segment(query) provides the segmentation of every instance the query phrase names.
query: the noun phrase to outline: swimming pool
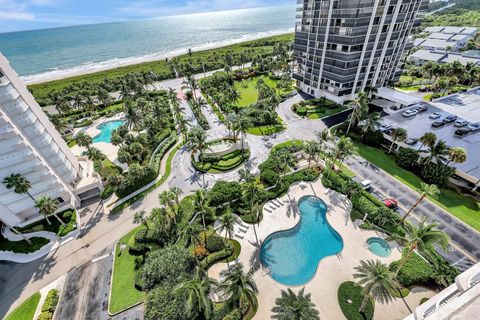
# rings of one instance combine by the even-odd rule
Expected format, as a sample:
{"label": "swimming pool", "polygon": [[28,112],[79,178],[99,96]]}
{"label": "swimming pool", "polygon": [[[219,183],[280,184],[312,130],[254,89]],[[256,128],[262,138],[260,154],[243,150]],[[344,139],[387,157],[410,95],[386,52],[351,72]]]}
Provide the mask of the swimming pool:
{"label": "swimming pool", "polygon": [[343,249],[343,241],[340,235],[331,227],[326,218],[327,207],[324,201],[317,197],[313,196],[304,196],[298,201],[298,205],[300,214],[300,220],[296,226],[288,230],[276,232],[267,237],[260,249],[260,259],[263,266],[267,268],[271,277],[281,284],[293,286],[306,284],[315,274],[320,260],[327,256],[335,255]]}
{"label": "swimming pool", "polygon": [[378,237],[372,237],[368,239],[367,240],[367,244],[371,252],[378,256],[382,257],[386,257],[390,256],[391,252],[391,249],[387,242],[383,239]]}
{"label": "swimming pool", "polygon": [[114,120],[116,121],[111,121],[102,123],[102,124],[97,127],[101,132],[101,133],[93,138],[93,143],[102,142],[110,143],[111,141],[112,131],[125,123],[121,120]]}

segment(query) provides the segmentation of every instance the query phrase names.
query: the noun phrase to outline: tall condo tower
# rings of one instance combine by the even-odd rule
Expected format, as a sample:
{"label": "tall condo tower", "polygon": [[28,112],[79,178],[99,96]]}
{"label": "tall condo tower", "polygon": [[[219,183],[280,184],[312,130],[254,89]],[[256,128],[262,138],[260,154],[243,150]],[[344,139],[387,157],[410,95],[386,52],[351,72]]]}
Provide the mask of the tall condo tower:
{"label": "tall condo tower", "polygon": [[[41,196],[48,196],[59,201],[59,210],[77,206],[81,199],[73,192],[83,178],[83,169],[78,160],[73,154],[46,115],[20,80],[4,56],[0,54],[0,220],[10,226],[23,225],[42,218],[35,206],[34,202],[30,195],[35,199]],[[17,194],[11,189],[7,189],[2,180],[12,174],[21,174],[32,184],[28,194]]]}
{"label": "tall condo tower", "polygon": [[316,97],[324,96],[335,101],[340,102],[351,99],[367,86],[376,87],[384,86],[390,81],[395,81],[400,75],[400,70],[397,69],[402,53],[411,48],[408,38],[413,27],[418,25],[420,21],[418,13],[426,9],[428,0],[297,0],[297,18],[294,48],[295,67],[294,77],[303,91]]}

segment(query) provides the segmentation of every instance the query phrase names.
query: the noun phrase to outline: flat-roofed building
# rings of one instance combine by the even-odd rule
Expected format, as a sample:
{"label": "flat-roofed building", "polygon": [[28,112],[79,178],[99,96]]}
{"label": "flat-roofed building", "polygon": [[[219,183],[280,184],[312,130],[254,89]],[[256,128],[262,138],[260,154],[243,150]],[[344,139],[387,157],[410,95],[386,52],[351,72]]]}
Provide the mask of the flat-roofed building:
{"label": "flat-roofed building", "polygon": [[401,71],[397,68],[404,51],[409,49],[408,38],[413,27],[419,23],[418,13],[427,7],[427,1],[421,0],[368,0],[364,1],[342,0],[299,0],[294,50],[295,65],[294,76],[303,91],[317,97],[324,96],[335,101],[340,102],[350,99],[368,86],[380,87],[385,85],[389,82],[398,80]]}
{"label": "flat-roofed building", "polygon": [[[35,206],[33,199],[27,194],[18,194],[1,183],[6,177],[12,174],[19,174],[25,177],[31,184],[29,194],[35,199],[41,196],[48,196],[59,201],[59,211],[78,206],[82,198],[77,192],[76,187],[83,181],[80,192],[95,189],[101,190],[101,182],[97,175],[87,171],[86,159],[77,159],[70,150],[63,139],[9,64],[6,58],[0,54],[0,201],[0,220],[10,226],[23,225],[42,218]],[[85,178],[90,182],[85,184]]]}

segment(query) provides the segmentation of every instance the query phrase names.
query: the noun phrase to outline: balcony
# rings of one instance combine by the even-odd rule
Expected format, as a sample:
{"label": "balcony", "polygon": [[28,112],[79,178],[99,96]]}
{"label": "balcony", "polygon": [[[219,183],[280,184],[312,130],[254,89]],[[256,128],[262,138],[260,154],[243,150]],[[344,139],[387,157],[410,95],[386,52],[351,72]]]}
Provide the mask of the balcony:
{"label": "balcony", "polygon": [[17,99],[10,102],[5,103],[5,106],[8,114],[13,115],[23,113],[29,109],[28,105],[22,100],[24,99]]}
{"label": "balcony", "polygon": [[0,103],[4,104],[10,101],[15,100],[20,96],[19,92],[10,84],[6,84],[8,85],[4,85],[0,86]]}

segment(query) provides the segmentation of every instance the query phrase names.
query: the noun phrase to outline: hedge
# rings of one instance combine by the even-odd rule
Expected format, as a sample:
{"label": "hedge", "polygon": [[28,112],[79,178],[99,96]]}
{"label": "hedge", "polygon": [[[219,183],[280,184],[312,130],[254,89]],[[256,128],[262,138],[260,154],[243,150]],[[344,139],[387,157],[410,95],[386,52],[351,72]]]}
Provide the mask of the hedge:
{"label": "hedge", "polygon": [[[415,285],[420,285],[431,286],[434,282],[435,272],[431,265],[422,258],[417,254],[413,253],[400,270],[398,274],[398,280],[403,287],[409,287]],[[400,262],[401,261],[396,261],[390,264],[391,270],[396,270]],[[403,253],[405,255],[405,249]]]}
{"label": "hedge", "polygon": [[[337,292],[338,302],[343,313],[345,317],[349,320],[368,320],[373,318],[374,310],[374,305],[371,299],[367,304],[365,308],[365,312],[363,314],[359,312],[360,307],[362,303],[364,297],[362,294],[362,288],[351,281],[347,281],[342,283],[339,287]],[[351,300],[353,302],[348,304],[347,300]]]}
{"label": "hedge", "polygon": [[202,269],[206,270],[214,264],[222,260],[227,258],[233,254],[234,250],[232,245],[228,244],[226,248],[220,251],[215,252],[211,253],[202,260],[199,264]]}
{"label": "hedge", "polygon": [[41,313],[39,317],[38,316],[38,320],[49,320],[53,319],[53,316],[59,300],[59,295],[58,290],[54,289],[53,289],[48,292],[48,293],[44,303],[42,306]]}
{"label": "hedge", "polygon": [[76,214],[75,210],[67,210],[57,214],[57,215],[66,225],[61,225],[59,221],[54,217],[50,216],[49,219],[51,224],[47,223],[46,218],[23,227],[15,227],[18,231],[25,234],[28,233],[44,231],[56,233],[58,236],[62,237],[66,235],[76,229]]}

